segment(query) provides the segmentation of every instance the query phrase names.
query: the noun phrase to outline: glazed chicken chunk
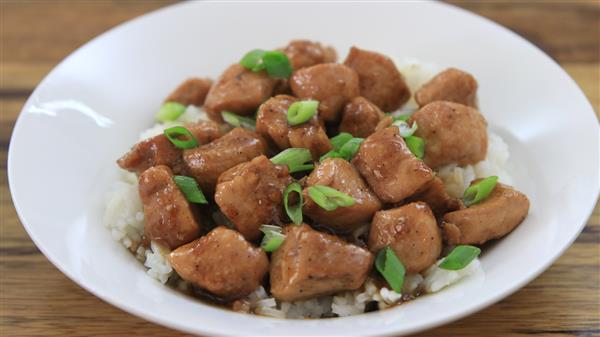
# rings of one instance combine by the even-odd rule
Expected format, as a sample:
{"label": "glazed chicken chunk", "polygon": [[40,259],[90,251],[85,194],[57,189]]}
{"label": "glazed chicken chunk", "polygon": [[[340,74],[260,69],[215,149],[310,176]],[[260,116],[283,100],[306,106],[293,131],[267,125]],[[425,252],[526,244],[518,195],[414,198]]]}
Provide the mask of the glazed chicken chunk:
{"label": "glazed chicken chunk", "polygon": [[245,68],[239,64],[234,64],[229,67],[213,85],[207,95],[205,102],[204,109],[213,120],[218,121],[222,121],[221,112],[226,111],[241,115],[250,115],[254,114],[257,108],[272,95],[275,86],[277,81],[269,76],[265,71],[253,72]]}
{"label": "glazed chicken chunk", "polygon": [[216,189],[215,200],[224,214],[235,226],[238,231],[243,234],[246,239],[251,240],[258,239],[261,235],[259,229],[262,224],[281,223],[282,211],[282,192],[292,181],[286,165],[275,165],[266,156],[259,156],[248,162],[237,165],[220,175]]}
{"label": "glazed chicken chunk", "polygon": [[240,233],[223,227],[217,227],[206,235],[194,241],[180,247],[170,253],[168,260],[173,268],[181,278],[207,291],[223,300],[232,300],[246,296],[255,290],[261,283],[269,268],[269,262],[265,252],[246,241]]}
{"label": "glazed chicken chunk", "polygon": [[306,67],[309,67],[317,64],[326,63],[334,63],[337,59],[337,53],[333,47],[323,46],[320,43],[307,40],[292,40],[282,51],[286,54],[294,70]]}
{"label": "glazed chicken chunk", "polygon": [[[379,210],[382,206],[379,200],[368,187],[352,164],[343,159],[337,158],[328,158],[318,165],[309,176],[306,182],[306,187],[303,192],[305,203],[303,209],[304,214],[319,223],[327,226],[341,232],[347,232],[351,231],[361,224],[368,223],[371,219],[374,213]],[[308,195],[308,187],[314,185],[323,185],[331,187],[354,198],[356,204],[346,207],[340,207],[332,211],[327,211],[315,203]]]}
{"label": "glazed chicken chunk", "polygon": [[147,239],[166,245],[172,249],[196,239],[200,234],[201,230],[194,210],[173,180],[173,175],[171,170],[167,167],[161,165],[150,168],[142,173],[139,178],[139,194],[142,202],[145,219],[144,232]]}
{"label": "glazed chicken chunk", "polygon": [[436,101],[425,106],[413,114],[410,119],[410,123],[417,121],[418,128],[415,134],[425,139],[425,154],[423,159],[427,165],[433,169],[439,168],[445,165],[454,163],[463,166],[476,163],[486,158],[488,141],[487,134],[487,122],[477,109],[460,104],[443,101]]}
{"label": "glazed chicken chunk", "polygon": [[360,89],[360,95],[364,97],[376,105],[382,110],[386,112],[395,111],[410,99],[410,92],[402,76],[391,59],[381,54],[352,47],[344,63],[347,66],[355,70],[359,77]]}
{"label": "glazed chicken chunk", "polygon": [[[498,183],[490,195],[485,199],[479,203],[463,209],[445,214],[443,221],[443,229],[444,235],[448,243],[453,245],[462,244],[482,244],[490,240],[502,237],[514,230],[527,216],[529,209],[529,200],[525,195],[509,186]],[[473,185],[481,180],[474,180]]]}
{"label": "glazed chicken chunk", "polygon": [[344,241],[337,236],[316,231],[306,224],[286,226],[283,232],[286,237],[281,246],[272,254],[271,261],[270,276],[271,292],[276,299],[284,301],[293,301],[331,294],[341,291],[358,289],[364,283],[373,263],[373,255],[367,250]]}
{"label": "glazed chicken chunk", "polygon": [[[131,172],[140,173],[151,167],[159,165],[164,165],[168,166],[177,174],[184,174],[185,170],[185,166],[182,159],[182,150],[174,146],[163,133],[140,142],[133,146],[131,150],[120,158],[117,163],[120,167]],[[186,128],[195,136],[199,144],[206,144],[224,135],[228,130],[228,126],[211,121],[198,121],[200,122],[186,124]]]}
{"label": "glazed chicken chunk", "polygon": [[186,80],[181,84],[166,98],[165,102],[176,102],[186,106],[191,105],[197,106],[199,107],[203,105],[208,92],[212,84],[210,79],[194,77]]}
{"label": "glazed chicken chunk", "polygon": [[356,72],[350,68],[341,64],[327,63],[304,68],[294,72],[290,79],[290,83],[293,94],[297,97],[303,99],[314,99],[319,101],[318,113],[320,118],[327,122],[331,122],[339,120],[343,108],[346,103],[359,94],[359,78]]}
{"label": "glazed chicken chunk", "polygon": [[423,189],[434,177],[432,170],[410,152],[399,132],[398,126],[391,126],[375,133],[364,140],[352,162],[368,183],[378,198],[385,203],[397,203]]}
{"label": "glazed chicken chunk", "polygon": [[418,105],[421,107],[435,101],[448,101],[458,103],[469,106],[476,107],[476,96],[478,85],[474,77],[469,73],[453,68],[449,68],[434,77],[415,93],[415,99]]}
{"label": "glazed chicken chunk", "polygon": [[256,122],[256,131],[266,138],[271,140],[279,149],[285,149],[291,147],[306,148],[310,150],[315,160],[333,148],[324,129],[320,123],[316,115],[307,122],[291,127],[287,121],[287,112],[290,105],[298,100],[292,96],[282,95],[278,95],[268,100],[259,107]]}
{"label": "glazed chicken chunk", "polygon": [[362,96],[359,96],[352,99],[344,108],[341,122],[339,128],[339,132],[347,132],[351,134],[355,137],[360,137],[365,138],[374,133],[378,124],[386,115],[375,105]]}
{"label": "glazed chicken chunk", "polygon": [[267,149],[265,141],[256,133],[242,128],[235,128],[222,137],[208,144],[196,148],[183,150],[183,159],[187,170],[191,176],[195,178],[204,192],[213,193],[218,177],[224,172],[230,168],[239,164],[250,160],[265,153]]}
{"label": "glazed chicken chunk", "polygon": [[376,212],[371,225],[368,244],[370,250],[375,253],[387,246],[391,248],[410,274],[423,271],[437,261],[442,249],[442,237],[435,218],[429,206],[422,202],[415,202],[397,208]]}

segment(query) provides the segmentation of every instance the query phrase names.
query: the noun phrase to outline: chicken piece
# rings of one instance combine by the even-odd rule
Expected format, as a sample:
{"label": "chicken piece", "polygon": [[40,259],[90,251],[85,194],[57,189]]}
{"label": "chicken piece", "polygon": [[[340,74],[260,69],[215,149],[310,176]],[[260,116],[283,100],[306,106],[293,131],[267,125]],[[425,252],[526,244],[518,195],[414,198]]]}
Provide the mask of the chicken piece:
{"label": "chicken piece", "polygon": [[[524,220],[528,213],[530,204],[528,198],[522,193],[509,186],[498,183],[490,195],[485,199],[479,203],[463,209],[445,214],[444,216],[443,227],[444,236],[449,244],[455,245],[460,244],[482,244],[489,240],[500,238],[512,231]],[[480,179],[471,182],[474,184],[480,181]]]}
{"label": "chicken piece", "polygon": [[344,63],[347,66],[355,70],[359,77],[360,89],[360,95],[366,98],[385,112],[390,112],[396,110],[409,100],[410,96],[410,91],[402,76],[391,59],[381,54],[352,47]]}
{"label": "chicken piece", "polygon": [[337,59],[337,54],[334,48],[329,46],[323,47],[320,43],[307,40],[292,40],[282,51],[286,54],[291,63],[294,70],[323,63],[334,63]]}
{"label": "chicken piece", "polygon": [[464,206],[460,200],[452,197],[448,194],[442,180],[436,176],[426,187],[424,190],[412,196],[406,200],[407,202],[418,201],[422,201],[428,204],[428,205],[432,210],[436,217],[440,217],[448,212],[457,210],[463,208]]}
{"label": "chicken piece", "polygon": [[436,262],[442,250],[442,237],[435,218],[430,208],[424,202],[413,202],[402,207],[376,212],[371,225],[368,244],[369,249],[374,253],[389,245],[409,273],[417,273],[423,271]]}
{"label": "chicken piece", "polygon": [[270,139],[281,149],[292,147],[308,148],[315,159],[329,151],[332,147],[325,131],[319,122],[317,116],[315,116],[305,123],[294,126],[290,126],[287,121],[287,111],[290,105],[298,100],[292,96],[282,95],[278,95],[268,100],[260,106],[257,116],[256,125],[256,131],[268,139]]}
{"label": "chicken piece", "polygon": [[414,135],[424,138],[425,142],[425,154],[423,159],[426,164],[433,169],[437,169],[445,165],[454,163],[460,166],[474,164],[486,158],[488,141],[487,134],[487,123],[485,119],[476,109],[457,103],[442,101],[437,101],[429,104],[420,109],[411,116],[410,123],[417,121],[418,128]]}
{"label": "chicken piece", "polygon": [[271,261],[270,275],[271,293],[277,299],[283,301],[296,301],[335,293],[340,291],[358,289],[364,283],[373,263],[373,255],[367,250],[344,241],[337,236],[316,231],[306,224],[298,225],[289,225],[284,228],[285,239],[281,246],[272,254]]}
{"label": "chicken piece", "polygon": [[267,71],[253,72],[245,68],[239,64],[234,64],[225,70],[225,71],[208,92],[204,107],[210,118],[216,121],[222,121],[221,112],[226,111],[232,112],[239,115],[253,115],[258,107],[271,96],[275,87],[277,80],[268,76]]}
{"label": "chicken piece", "polygon": [[262,224],[281,223],[282,212],[283,208],[282,201],[283,190],[294,180],[289,176],[287,165],[275,165],[266,156],[259,156],[250,161],[237,165],[220,175],[216,189],[215,200],[221,210],[234,225],[239,232],[248,240],[257,240],[261,235],[259,228]]}
{"label": "chicken piece", "polygon": [[251,243],[247,242],[241,234],[233,230],[221,226],[214,229],[206,235],[175,250],[168,255],[168,261],[180,277],[207,291],[223,300],[229,301],[241,298],[250,294],[260,285],[269,268],[269,262],[266,254],[262,249],[254,247]]}
{"label": "chicken piece", "polygon": [[209,193],[213,192],[219,176],[227,170],[239,164],[250,160],[265,153],[267,149],[266,143],[257,133],[241,128],[235,128],[222,137],[208,144],[192,149],[187,149],[183,151],[183,160],[190,175],[196,179],[204,192]]}
{"label": "chicken piece", "polygon": [[392,126],[379,131],[366,138],[363,142],[352,162],[364,178],[380,200],[386,203],[397,203],[423,189],[434,177],[432,170],[410,152],[399,132],[398,127]]}
{"label": "chicken piece", "polygon": [[[305,203],[303,209],[304,214],[305,214],[318,223],[328,226],[340,232],[348,232],[365,223],[369,222],[375,212],[381,209],[382,205],[360,176],[357,170],[348,161],[338,158],[329,158],[320,163],[311,173],[306,182],[306,187],[303,192]],[[355,204],[348,207],[339,207],[335,210],[331,211],[327,211],[315,203],[308,195],[308,187],[314,185],[323,185],[331,187],[348,195],[355,199]]]}
{"label": "chicken piece", "polygon": [[197,106],[199,107],[203,105],[208,92],[212,84],[211,79],[202,78],[198,78],[189,78],[177,87],[165,100],[165,102],[176,102],[186,106],[191,105]]}
{"label": "chicken piece", "polygon": [[144,232],[147,239],[164,244],[173,249],[193,240],[200,235],[200,227],[192,207],[174,181],[172,171],[166,166],[161,165],[150,168],[142,173],[139,178],[139,194],[142,202],[145,220]]}
{"label": "chicken piece", "polygon": [[454,68],[450,68],[437,75],[415,92],[415,100],[420,107],[424,106],[435,101],[448,101],[470,106],[476,107],[476,97],[478,85],[474,77],[468,73]]}
{"label": "chicken piece", "polygon": [[292,74],[290,81],[291,88],[294,95],[302,99],[314,99],[319,101],[319,117],[325,121],[338,121],[340,117],[342,109],[347,102],[359,94],[359,78],[355,71],[348,67],[341,64],[327,63],[300,69]]}
{"label": "chicken piece", "polygon": [[378,124],[386,115],[375,105],[362,96],[359,96],[352,99],[344,108],[341,123],[339,127],[339,132],[347,132],[351,134],[355,137],[360,137],[365,138],[374,133]]}
{"label": "chicken piece", "polygon": [[[133,146],[131,150],[120,158],[116,163],[123,169],[140,174],[148,168],[159,165],[164,165],[168,166],[177,174],[184,174],[185,170],[185,166],[182,160],[182,150],[174,146],[163,133],[140,142]],[[228,130],[228,126],[211,121],[201,121],[185,125],[195,137],[201,145],[206,144],[224,135]]]}

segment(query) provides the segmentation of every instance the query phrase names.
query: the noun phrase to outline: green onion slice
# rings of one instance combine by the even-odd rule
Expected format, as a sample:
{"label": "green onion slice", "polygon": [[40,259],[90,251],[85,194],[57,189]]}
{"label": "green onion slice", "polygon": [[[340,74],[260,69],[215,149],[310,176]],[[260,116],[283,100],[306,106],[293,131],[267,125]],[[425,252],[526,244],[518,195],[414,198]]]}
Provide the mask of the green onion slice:
{"label": "green onion slice", "polygon": [[408,121],[408,120],[411,116],[411,114],[404,114],[402,115],[390,115],[392,118],[394,122],[399,121]]}
{"label": "green onion slice", "polygon": [[281,233],[282,229],[281,227],[270,225],[263,225],[259,228],[264,234],[261,244],[262,249],[267,252],[271,252],[277,249],[283,242],[285,238],[285,235]]}
{"label": "green onion slice", "polygon": [[[296,182],[293,182],[284,189],[283,195],[284,207],[287,214],[294,224],[298,225],[302,224],[303,220],[302,209],[303,201],[302,188],[300,184]],[[293,206],[289,205],[289,193],[296,192],[299,197],[298,203]]]}
{"label": "green onion slice", "polygon": [[491,176],[482,180],[477,183],[472,185],[466,189],[463,196],[463,200],[464,204],[468,207],[472,205],[476,204],[487,198],[491,193],[496,185],[498,180],[498,176]]}
{"label": "green onion slice", "polygon": [[309,187],[308,188],[308,194],[311,199],[319,206],[327,211],[332,211],[340,207],[346,207],[354,205],[356,201],[354,198],[346,194],[328,186],[322,185],[314,185]]}
{"label": "green onion slice", "polygon": [[199,186],[198,185],[195,179],[187,176],[181,176],[177,175],[172,177],[174,181],[184,195],[187,200],[192,203],[207,204],[208,202]]}
{"label": "green onion slice", "polygon": [[269,51],[264,54],[263,58],[263,62],[266,70],[269,76],[275,78],[287,78],[291,75],[292,71],[292,67],[287,55],[280,51]]}
{"label": "green onion slice", "polygon": [[402,137],[405,138],[412,136],[416,131],[418,129],[418,125],[416,121],[414,121],[411,127],[406,121],[403,121],[399,120],[392,123],[399,128],[399,132]]}
{"label": "green onion slice", "polygon": [[240,64],[244,67],[255,72],[260,71],[264,69],[263,56],[265,55],[266,51],[259,49],[255,49],[245,54],[243,58],[241,59]]}
{"label": "green onion slice", "polygon": [[343,157],[344,158],[349,161],[353,158],[358,151],[361,144],[364,140],[364,138],[353,138],[348,141],[340,148],[339,152]]}
{"label": "green onion slice", "polygon": [[299,101],[292,103],[288,109],[287,114],[287,118],[288,124],[293,126],[298,125],[304,123],[308,121],[316,114],[319,102],[315,100],[308,100],[304,101]]}
{"label": "green onion slice", "polygon": [[339,151],[331,150],[320,157],[319,161],[322,162],[326,159],[329,158],[344,158],[344,157],[341,153],[337,152]]}
{"label": "green onion slice", "polygon": [[176,102],[165,102],[161,107],[156,116],[156,119],[162,122],[167,122],[176,120],[185,112],[186,108],[183,104]]}
{"label": "green onion slice", "polygon": [[312,170],[315,166],[311,163],[307,163],[312,160],[312,156],[309,150],[305,148],[288,148],[270,159],[274,164],[283,165],[287,165],[289,169],[289,173],[293,173],[308,170]]}
{"label": "green onion slice", "polygon": [[449,255],[445,257],[445,258],[439,266],[439,268],[450,270],[459,270],[465,268],[472,261],[479,256],[481,252],[480,248],[474,246],[466,245],[459,245],[454,248]]}
{"label": "green onion slice", "polygon": [[164,134],[175,147],[182,149],[188,149],[197,147],[199,144],[194,136],[187,128],[180,126],[174,126],[164,130]]}
{"label": "green onion slice", "polygon": [[424,155],[425,149],[425,143],[424,139],[421,138],[416,136],[410,136],[404,139],[406,144],[409,149],[417,158],[422,159]]}
{"label": "green onion slice", "polygon": [[287,56],[283,52],[275,50],[276,51],[267,51],[259,49],[254,49],[244,55],[240,62],[242,66],[254,72],[266,70],[269,76],[275,78],[288,78],[292,72],[292,66]]}
{"label": "green onion slice", "polygon": [[353,137],[350,133],[344,132],[342,132],[337,135],[331,138],[330,141],[334,149],[334,150],[338,150],[347,142],[353,138]]}
{"label": "green onion slice", "polygon": [[392,249],[388,245],[385,248],[379,251],[376,257],[375,264],[376,268],[395,292],[401,294],[402,288],[404,282],[405,272],[405,268]]}
{"label": "green onion slice", "polygon": [[222,111],[221,114],[224,121],[229,124],[235,127],[242,127],[254,131],[256,127],[256,123],[253,118],[240,116],[228,111]]}

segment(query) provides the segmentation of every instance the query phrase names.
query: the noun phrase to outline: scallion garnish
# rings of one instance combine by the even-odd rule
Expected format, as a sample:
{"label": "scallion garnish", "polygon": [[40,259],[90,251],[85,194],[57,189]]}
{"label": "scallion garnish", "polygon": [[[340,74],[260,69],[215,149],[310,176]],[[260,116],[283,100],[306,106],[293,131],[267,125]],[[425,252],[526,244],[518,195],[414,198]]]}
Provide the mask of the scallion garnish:
{"label": "scallion garnish", "polygon": [[353,137],[350,133],[344,132],[342,132],[337,135],[331,138],[330,141],[334,149],[334,150],[338,150],[347,142],[353,138]]}
{"label": "scallion garnish", "polygon": [[482,180],[477,183],[470,186],[466,189],[463,196],[463,200],[464,204],[468,207],[472,205],[476,204],[487,198],[491,193],[496,185],[498,180],[498,176],[491,176]]}
{"label": "scallion garnish", "polygon": [[465,268],[472,261],[479,256],[481,252],[480,248],[468,245],[459,245],[454,248],[449,255],[445,257],[439,267],[440,268],[448,270],[459,270]]}
{"label": "scallion garnish", "polygon": [[267,252],[271,252],[277,249],[283,242],[286,236],[280,232],[282,231],[281,227],[270,225],[263,225],[259,228],[264,234],[261,244],[262,249]]}
{"label": "scallion garnish", "polygon": [[403,115],[390,115],[395,123],[395,121],[407,121],[411,116],[411,114],[405,114]]}
{"label": "scallion garnish", "polygon": [[399,128],[399,132],[402,137],[405,138],[412,136],[416,131],[418,129],[418,125],[416,121],[413,122],[411,127],[410,127],[406,121],[399,120],[392,123]]}
{"label": "scallion garnish", "polygon": [[342,192],[328,186],[322,185],[315,185],[308,187],[308,194],[311,199],[319,206],[327,211],[332,211],[340,207],[346,207],[351,206],[355,204],[355,199],[352,197]]}
{"label": "scallion garnish", "polygon": [[165,102],[161,107],[156,116],[156,119],[162,122],[174,121],[178,118],[185,112],[186,108],[183,104],[176,102]]}
{"label": "scallion garnish", "polygon": [[421,138],[416,136],[409,136],[404,139],[406,144],[409,149],[417,158],[422,159],[424,155],[425,149],[425,143],[424,139]]}
{"label": "scallion garnish", "polygon": [[333,150],[331,150],[320,157],[319,161],[322,162],[326,159],[329,158],[344,158],[344,156],[337,151]]}
{"label": "scallion garnish", "polygon": [[395,292],[401,294],[402,288],[404,282],[405,272],[405,268],[392,249],[388,245],[385,248],[379,251],[376,257],[375,264],[376,268]]}
{"label": "scallion garnish", "polygon": [[292,126],[297,125],[304,123],[308,121],[316,114],[319,102],[315,100],[308,100],[304,101],[298,101],[291,104],[288,109],[287,114],[287,118],[288,124]]}
{"label": "scallion garnish", "polygon": [[197,183],[195,179],[187,176],[181,176],[175,175],[177,176],[173,176],[173,179],[187,200],[192,203],[207,204],[208,202],[200,188]]}
{"label": "scallion garnish", "polygon": [[182,149],[188,149],[193,148],[198,146],[199,144],[194,136],[187,128],[180,126],[174,126],[164,130],[164,134],[175,147]]}
{"label": "scallion garnish", "polygon": [[240,116],[228,111],[222,111],[221,114],[224,121],[229,124],[235,127],[241,127],[255,131],[256,126],[256,122],[253,118]]}
{"label": "scallion garnish", "polygon": [[287,165],[290,173],[293,173],[308,170],[312,170],[314,167],[313,163],[307,163],[312,160],[312,156],[309,150],[305,148],[288,148],[270,159],[274,164],[283,165]]}
{"label": "scallion garnish", "polygon": [[[303,202],[302,188],[300,184],[296,182],[293,182],[284,189],[283,195],[284,207],[287,214],[294,224],[299,225],[303,222],[302,208]],[[289,205],[289,194],[295,191],[298,195],[298,202],[294,205]]]}
{"label": "scallion garnish", "polygon": [[254,72],[266,70],[270,77],[279,78],[288,78],[292,72],[292,66],[287,56],[282,51],[267,51],[256,49],[245,54],[240,63],[244,67]]}
{"label": "scallion garnish", "polygon": [[354,157],[358,150],[361,144],[364,140],[364,138],[353,138],[348,141],[339,149],[339,153],[347,160],[350,161]]}

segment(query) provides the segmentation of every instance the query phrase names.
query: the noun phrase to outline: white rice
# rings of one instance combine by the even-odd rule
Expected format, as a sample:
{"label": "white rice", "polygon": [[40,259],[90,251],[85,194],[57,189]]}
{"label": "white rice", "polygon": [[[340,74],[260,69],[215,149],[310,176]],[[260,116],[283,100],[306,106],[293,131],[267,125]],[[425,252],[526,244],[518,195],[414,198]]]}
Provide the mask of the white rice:
{"label": "white rice", "polygon": [[[318,318],[324,315],[348,316],[363,313],[368,302],[375,301],[381,310],[400,301],[403,295],[412,295],[418,292],[434,293],[482,269],[479,260],[475,259],[464,269],[457,271],[450,271],[437,268],[441,260],[421,274],[407,274],[401,295],[385,287],[379,289],[370,278],[360,290],[343,292],[333,296],[325,296],[304,301],[286,302],[270,297],[262,286],[240,302],[239,310],[277,318]],[[134,253],[138,259],[144,262],[148,275],[162,283],[166,283],[174,271],[165,258],[169,251],[152,241],[150,250],[139,245],[144,229],[144,217],[142,205],[138,192],[137,179],[136,175],[122,170],[119,178],[109,194],[103,221],[114,239],[120,242]],[[460,197],[473,179],[495,175],[499,175],[501,183],[512,184],[509,168],[509,153],[507,145],[499,135],[489,132],[489,144],[486,159],[479,163],[463,167],[449,165],[439,170],[438,174],[444,182],[450,195]],[[420,62],[414,59],[404,59],[396,63],[413,93],[442,69],[434,65]],[[159,123],[140,134],[140,141],[159,134],[166,128],[188,122],[208,119],[204,111],[193,106],[189,106],[184,114],[175,122]],[[399,113],[412,112],[418,107],[412,98]],[[368,224],[357,229],[353,235],[358,238],[369,230]],[[182,280],[177,286],[185,291],[190,285]]]}

